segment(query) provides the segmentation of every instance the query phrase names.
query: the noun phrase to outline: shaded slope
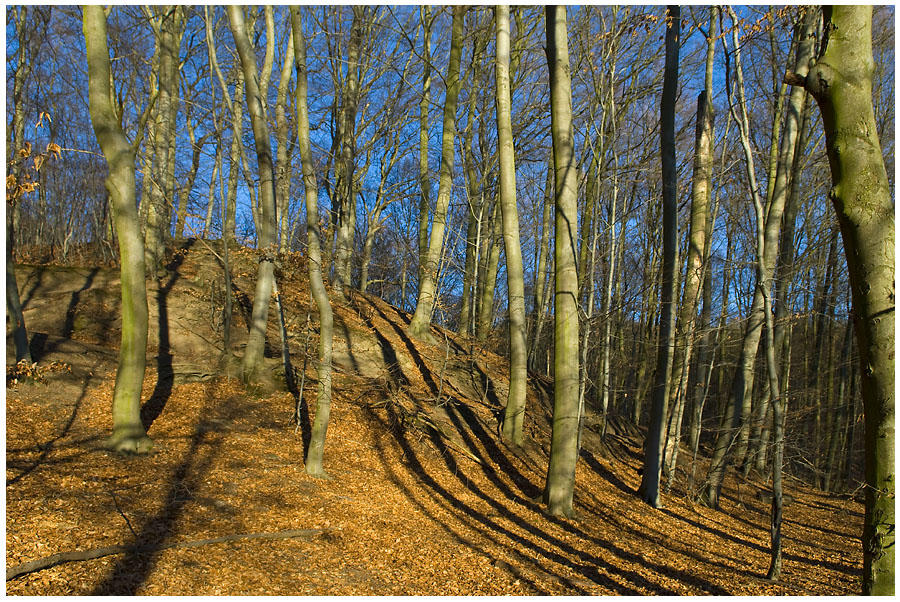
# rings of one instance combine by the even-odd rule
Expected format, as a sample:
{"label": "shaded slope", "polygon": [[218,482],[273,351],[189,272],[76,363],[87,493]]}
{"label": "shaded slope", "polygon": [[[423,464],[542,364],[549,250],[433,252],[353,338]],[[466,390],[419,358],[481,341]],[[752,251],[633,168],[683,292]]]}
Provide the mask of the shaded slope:
{"label": "shaded slope", "polygon": [[[59,566],[9,581],[6,593],[229,594],[757,594],[774,593],[846,594],[855,592],[861,564],[857,548],[862,506],[799,488],[790,490],[797,500],[786,509],[784,583],[772,585],[761,580],[768,563],[768,507],[753,496],[761,485],[729,476],[720,513],[692,505],[677,483],[659,512],[637,502],[640,432],[623,420],[614,421],[605,445],[588,427],[577,474],[575,506],[582,519],[576,522],[546,516],[534,500],[542,490],[549,446],[550,382],[534,378],[527,399],[526,443],[520,450],[507,447],[497,434],[506,388],[506,361],[436,328],[437,345],[422,344],[404,334],[410,316],[374,297],[356,293],[337,310],[335,402],[324,464],[334,481],[312,480],[302,472],[303,431],[293,422],[295,401],[289,393],[251,399],[234,381],[216,376],[216,245],[197,242],[186,247],[154,299],[162,299],[168,340],[164,348],[157,333],[151,350],[172,366],[172,379],[158,379],[165,361],[151,362],[143,393],[158,451],[148,457],[122,459],[99,447],[108,430],[116,342],[115,277],[107,272],[78,271],[68,277],[48,268],[23,270],[23,300],[31,313],[30,331],[46,338],[44,355],[72,363],[74,372],[49,375],[47,383],[25,384],[7,392],[7,564],[11,565],[64,551],[133,543],[144,546],[291,529],[323,528],[323,535],[308,541],[249,541],[134,553]],[[289,258],[281,281],[295,370],[303,370],[305,348],[314,356],[316,329],[314,313],[307,331],[308,298],[301,261]],[[253,255],[245,250],[234,268],[239,290],[252,291]],[[307,360],[304,401],[313,403],[315,369]],[[106,302],[103,324],[89,317]],[[70,338],[64,338],[67,315],[74,326]],[[278,343],[273,312],[269,340]],[[271,354],[272,370],[280,368],[276,348]],[[197,351],[198,340],[210,340],[206,350]],[[245,327],[238,317],[235,334]]]}

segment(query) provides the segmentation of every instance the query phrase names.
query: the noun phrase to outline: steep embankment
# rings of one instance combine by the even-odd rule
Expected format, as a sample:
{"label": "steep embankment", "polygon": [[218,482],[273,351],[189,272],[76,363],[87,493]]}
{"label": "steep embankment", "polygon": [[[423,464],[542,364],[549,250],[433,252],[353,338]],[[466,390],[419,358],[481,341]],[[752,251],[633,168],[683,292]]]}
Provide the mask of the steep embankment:
{"label": "steep embankment", "polygon": [[[846,594],[855,592],[860,569],[861,505],[792,487],[795,502],[786,509],[784,582],[773,585],[762,580],[768,561],[768,509],[754,494],[761,485],[728,476],[722,513],[692,505],[680,481],[666,497],[666,509],[657,512],[639,503],[634,493],[639,481],[640,433],[625,421],[614,419],[605,445],[591,429],[596,419],[590,416],[576,477],[578,522],[545,516],[539,503],[549,448],[550,382],[534,377],[528,396],[525,447],[509,449],[497,435],[499,412],[506,394],[505,360],[447,332],[435,330],[440,345],[423,345],[404,334],[410,316],[375,298],[357,293],[336,309],[335,399],[324,464],[333,480],[312,480],[302,472],[302,454],[314,400],[316,322],[310,308],[302,261],[289,258],[280,281],[293,364],[304,404],[288,393],[249,397],[236,381],[220,376],[222,284],[216,244],[189,240],[175,253],[170,276],[151,291],[151,354],[144,391],[144,419],[157,445],[151,456],[121,459],[100,447],[108,431],[118,332],[117,274],[111,270],[40,267],[17,268],[27,324],[39,363],[64,362],[72,371],[47,371],[42,381],[9,385],[7,391],[7,568],[58,553],[125,545],[119,554],[60,565],[9,580],[8,594],[564,594]],[[244,340],[255,265],[251,251],[235,249],[236,354]],[[274,303],[269,337],[271,370],[283,373]],[[243,537],[261,532],[292,537],[278,540]]]}

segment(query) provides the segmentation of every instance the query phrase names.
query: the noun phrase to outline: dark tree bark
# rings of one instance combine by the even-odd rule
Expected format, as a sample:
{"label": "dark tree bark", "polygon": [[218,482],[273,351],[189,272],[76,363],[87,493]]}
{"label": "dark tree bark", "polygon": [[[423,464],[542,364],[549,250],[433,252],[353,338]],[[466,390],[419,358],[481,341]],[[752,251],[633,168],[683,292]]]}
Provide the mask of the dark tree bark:
{"label": "dark tree bark", "polygon": [[649,428],[644,447],[644,463],[639,495],[643,501],[656,508],[662,507],[659,492],[663,449],[665,443],[664,430],[667,412],[670,378],[674,349],[675,293],[677,274],[677,174],[675,136],[675,104],[676,100],[680,41],[680,6],[669,6],[666,15],[666,55],[661,106],[661,148],[663,191],[663,262],[659,336],[656,372],[653,388]]}

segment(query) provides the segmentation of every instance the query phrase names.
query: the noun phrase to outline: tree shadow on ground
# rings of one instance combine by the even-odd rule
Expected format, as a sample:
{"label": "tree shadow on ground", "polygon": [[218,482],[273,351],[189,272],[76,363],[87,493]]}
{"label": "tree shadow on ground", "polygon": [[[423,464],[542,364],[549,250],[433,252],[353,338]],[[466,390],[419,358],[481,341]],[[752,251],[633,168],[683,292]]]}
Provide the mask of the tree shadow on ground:
{"label": "tree shadow on ground", "polygon": [[[94,588],[90,595],[135,595],[154,569],[159,551],[147,551],[147,548],[160,546],[176,534],[176,527],[184,511],[185,505],[193,500],[191,492],[200,490],[215,458],[220,454],[223,437],[215,435],[221,424],[231,422],[244,412],[239,398],[229,397],[223,400],[207,398],[205,409],[191,436],[190,445],[183,458],[173,471],[162,509],[144,523],[129,546],[130,551],[117,561],[105,579]],[[122,460],[137,463],[154,461],[151,455]]]}
{"label": "tree shadow on ground", "polygon": [[141,409],[141,419],[145,431],[149,430],[154,421],[159,417],[172,393],[174,382],[173,356],[170,339],[168,298],[175,284],[179,280],[181,275],[179,269],[183,263],[185,255],[195,243],[195,239],[189,239],[176,248],[172,260],[165,266],[169,277],[165,285],[157,282],[156,299],[158,310],[158,351],[156,360],[157,366],[157,381],[153,392]]}
{"label": "tree shadow on ground", "polygon": [[65,315],[65,320],[61,336],[64,338],[71,338],[75,329],[75,315],[76,309],[80,301],[81,294],[92,286],[94,280],[100,268],[93,268],[90,271],[84,283],[80,289],[72,293]]}
{"label": "tree shadow on ground", "polygon": [[[488,513],[479,510],[441,483],[420,458],[401,417],[392,404],[385,404],[386,417],[368,408],[370,416],[393,434],[403,454],[405,469],[411,472],[422,485],[421,489],[407,486],[397,467],[387,460],[387,450],[379,446],[378,452],[389,478],[419,510],[455,538],[495,561],[500,562],[498,553],[480,545],[440,520],[429,508],[428,500],[455,514],[467,528],[482,534],[522,564],[516,567],[506,565],[515,578],[527,583],[537,593],[549,593],[537,585],[541,578],[562,584],[573,593],[589,594],[589,584],[601,585],[620,595],[633,595],[645,590],[671,595],[677,593],[658,583],[652,583],[641,572],[612,565],[540,526],[535,516],[543,516],[559,529],[574,535],[650,571],[667,575],[712,594],[727,594],[727,591],[686,572],[662,566],[589,534],[565,520],[546,516],[532,500],[542,490],[521,473],[481,418],[469,407],[457,399],[451,397],[440,402],[453,427],[453,434],[467,450],[481,452],[480,464],[458,464],[445,438],[434,429],[428,429],[426,436],[444,463],[443,472],[456,478],[463,487],[491,509]],[[438,389],[434,376],[404,330],[379,307],[372,303],[375,313],[392,328],[421,373],[427,387],[436,395]],[[369,318],[365,322],[376,334],[386,364],[392,367],[391,376],[398,384],[409,382],[397,363],[397,351]],[[508,502],[501,502],[468,475],[470,470],[479,470]],[[568,567],[578,575],[572,579],[553,566]],[[630,495],[635,493],[619,481],[618,486]]]}
{"label": "tree shadow on ground", "polygon": [[21,467],[21,472],[5,482],[7,487],[20,481],[46,463],[57,442],[68,435],[75,421],[93,377],[89,377],[83,384],[81,392],[76,399],[69,417],[58,433],[50,439],[39,444],[38,447],[41,451],[37,458],[20,467],[18,461],[9,457],[17,452],[23,452],[27,450],[7,449],[7,468],[17,469]]}

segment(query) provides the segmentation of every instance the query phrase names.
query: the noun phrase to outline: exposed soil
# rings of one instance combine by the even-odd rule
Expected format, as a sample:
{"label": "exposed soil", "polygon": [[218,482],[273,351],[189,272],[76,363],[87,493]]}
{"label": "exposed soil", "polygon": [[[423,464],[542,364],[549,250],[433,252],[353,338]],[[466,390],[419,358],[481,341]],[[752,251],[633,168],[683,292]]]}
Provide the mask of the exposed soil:
{"label": "exposed soil", "polygon": [[[535,376],[529,389],[524,447],[506,447],[497,433],[507,385],[505,360],[436,327],[437,346],[412,341],[404,332],[410,316],[373,297],[357,293],[336,309],[334,402],[324,464],[331,480],[312,479],[303,472],[303,450],[315,397],[316,323],[299,258],[285,259],[281,288],[296,380],[305,387],[297,424],[295,398],[289,391],[254,397],[220,371],[222,285],[217,242],[186,241],[174,255],[169,276],[150,288],[151,336],[142,413],[156,446],[149,456],[122,457],[103,450],[103,439],[108,436],[119,332],[117,274],[110,269],[24,266],[17,272],[32,349],[42,374],[38,380],[7,381],[7,568],[62,552],[126,545],[124,553],[51,567],[8,580],[6,594],[350,595],[549,594],[767,594],[846,595],[858,592],[861,567],[862,504],[821,493],[789,480],[787,490],[795,499],[785,510],[783,579],[775,584],[763,579],[768,566],[769,506],[755,496],[766,484],[728,473],[720,512],[692,504],[687,491],[688,453],[661,511],[652,509],[637,500],[642,430],[615,416],[605,441],[594,430],[598,417],[590,415],[576,477],[577,522],[548,516],[539,503],[547,466],[552,383]],[[234,249],[236,282],[240,300],[233,332],[240,355],[256,264],[252,251]],[[234,539],[193,547],[159,547],[229,536],[313,529],[308,535],[283,539]],[[268,353],[275,378],[284,378],[274,303]],[[15,356],[8,336],[7,363]],[[695,474],[706,474],[702,457]]]}

